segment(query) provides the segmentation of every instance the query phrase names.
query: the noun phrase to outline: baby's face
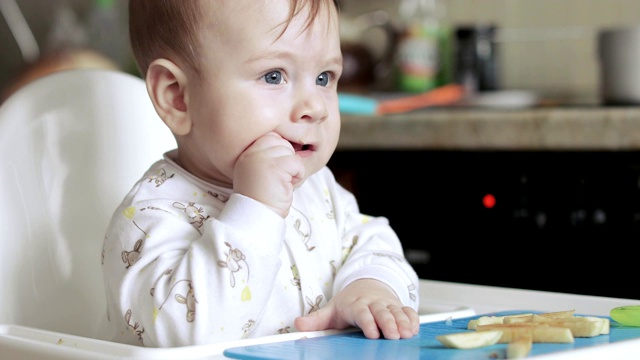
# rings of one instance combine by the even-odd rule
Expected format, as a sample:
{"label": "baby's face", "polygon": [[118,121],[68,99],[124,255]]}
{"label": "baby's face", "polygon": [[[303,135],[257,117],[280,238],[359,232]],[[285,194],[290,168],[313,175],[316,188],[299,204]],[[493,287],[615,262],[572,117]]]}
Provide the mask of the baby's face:
{"label": "baby's face", "polygon": [[193,127],[191,132],[183,141],[180,152],[188,152],[191,159],[187,169],[201,178],[219,183],[232,184],[234,166],[239,156],[256,140],[266,134],[275,132],[291,143],[303,160],[307,177],[326,165],[337,145],[340,127],[337,92],[337,82],[342,70],[337,11],[329,0],[311,26],[305,29],[309,5],[294,18],[284,33],[284,22],[290,10],[290,0],[236,0],[215,2],[211,9],[205,9],[206,19],[202,32],[203,40],[201,78],[189,77],[187,101]]}

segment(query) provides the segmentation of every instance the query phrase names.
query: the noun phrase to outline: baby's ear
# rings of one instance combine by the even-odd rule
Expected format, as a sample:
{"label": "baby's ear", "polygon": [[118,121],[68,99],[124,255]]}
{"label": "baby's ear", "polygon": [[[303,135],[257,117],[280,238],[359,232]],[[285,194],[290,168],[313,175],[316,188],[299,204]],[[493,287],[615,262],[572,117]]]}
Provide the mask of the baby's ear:
{"label": "baby's ear", "polygon": [[182,69],[172,62],[165,59],[157,59],[152,62],[149,67],[146,76],[146,83],[148,92],[155,108],[160,117],[175,135],[185,135],[189,133],[192,125],[187,109],[187,104],[185,92],[187,81],[186,75]]}

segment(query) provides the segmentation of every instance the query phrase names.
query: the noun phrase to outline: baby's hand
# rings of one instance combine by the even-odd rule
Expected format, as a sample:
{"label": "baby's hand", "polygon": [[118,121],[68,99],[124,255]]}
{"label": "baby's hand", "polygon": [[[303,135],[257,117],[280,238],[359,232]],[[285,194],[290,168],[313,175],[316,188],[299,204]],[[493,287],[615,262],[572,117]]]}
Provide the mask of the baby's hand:
{"label": "baby's hand", "polygon": [[330,300],[326,306],[308,315],[296,318],[294,325],[300,331],[313,331],[331,329],[344,329],[352,326],[359,327],[367,338],[376,339],[380,337],[380,332],[388,339],[410,338],[419,333],[419,316],[413,308],[407,306],[403,306],[393,291],[384,283],[371,279],[361,279],[350,284]]}
{"label": "baby's hand", "polygon": [[258,139],[241,154],[236,163],[233,182],[235,192],[245,195],[263,203],[284,218],[288,215],[292,203],[294,186],[298,182],[304,177],[304,167],[301,159],[297,156],[291,144],[276,133],[268,133]]}

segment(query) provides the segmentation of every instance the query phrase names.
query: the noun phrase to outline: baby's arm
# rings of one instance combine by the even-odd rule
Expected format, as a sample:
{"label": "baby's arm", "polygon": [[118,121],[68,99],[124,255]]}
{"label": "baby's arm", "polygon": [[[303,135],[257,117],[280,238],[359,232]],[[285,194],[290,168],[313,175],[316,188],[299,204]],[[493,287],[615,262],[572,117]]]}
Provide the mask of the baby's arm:
{"label": "baby's arm", "polygon": [[[106,237],[104,251],[104,273],[111,306],[110,321],[115,323],[119,331],[135,333],[144,345],[161,347],[191,345],[238,339],[252,335],[264,314],[281,262],[279,257],[283,244],[284,221],[279,216],[256,201],[239,195],[232,195],[220,213],[216,212],[215,199],[199,195],[201,199],[212,199],[189,205],[188,201],[168,200],[160,193],[151,200],[126,202],[119,212],[115,215]],[[200,210],[188,214],[198,214],[203,220],[201,224],[194,223],[182,209],[186,206],[194,206]],[[177,175],[157,189],[154,184],[143,183],[141,193],[150,188],[154,193],[176,182]]]}
{"label": "baby's arm", "polygon": [[362,329],[365,335],[370,338],[378,338],[381,330],[385,338],[393,339],[411,337],[417,333],[419,326],[419,318],[417,312],[419,304],[419,279],[414,270],[404,258],[400,241],[386,219],[382,217],[371,217],[360,213],[354,196],[338,185],[334,190],[334,209],[337,223],[344,227],[342,248],[347,250],[344,255],[342,266],[338,268],[333,289],[334,296],[325,307],[307,316],[298,318],[295,323],[297,329],[303,331],[321,330],[333,328],[341,329],[350,326],[356,326]]}

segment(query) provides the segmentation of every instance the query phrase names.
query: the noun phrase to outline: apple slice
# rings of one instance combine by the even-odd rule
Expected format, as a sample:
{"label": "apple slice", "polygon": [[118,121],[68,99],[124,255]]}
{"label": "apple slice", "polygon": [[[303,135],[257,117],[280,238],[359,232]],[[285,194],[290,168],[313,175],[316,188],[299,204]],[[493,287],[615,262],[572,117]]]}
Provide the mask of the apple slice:
{"label": "apple slice", "polygon": [[526,313],[522,314],[511,315],[501,316],[482,316],[479,318],[470,320],[468,323],[467,329],[471,330],[475,330],[478,325],[498,324],[509,323],[522,322],[526,322],[531,321],[533,314],[531,313]]}
{"label": "apple slice", "polygon": [[575,339],[570,328],[558,326],[551,326],[545,323],[517,323],[513,324],[497,324],[479,325],[476,331],[489,331],[499,330],[503,332],[501,339],[497,342],[502,343],[509,343],[514,339],[530,333],[534,343],[544,342],[559,343],[573,343]]}
{"label": "apple slice", "polygon": [[463,332],[453,333],[436,336],[436,339],[445,346],[449,348],[462,349],[470,349],[493,345],[499,341],[502,335],[502,331],[498,330],[487,330],[485,331],[481,331]]}
{"label": "apple slice", "polygon": [[506,353],[508,359],[518,359],[526,357],[530,353],[532,346],[533,339],[532,337],[532,333],[522,333],[513,339],[508,344]]}

